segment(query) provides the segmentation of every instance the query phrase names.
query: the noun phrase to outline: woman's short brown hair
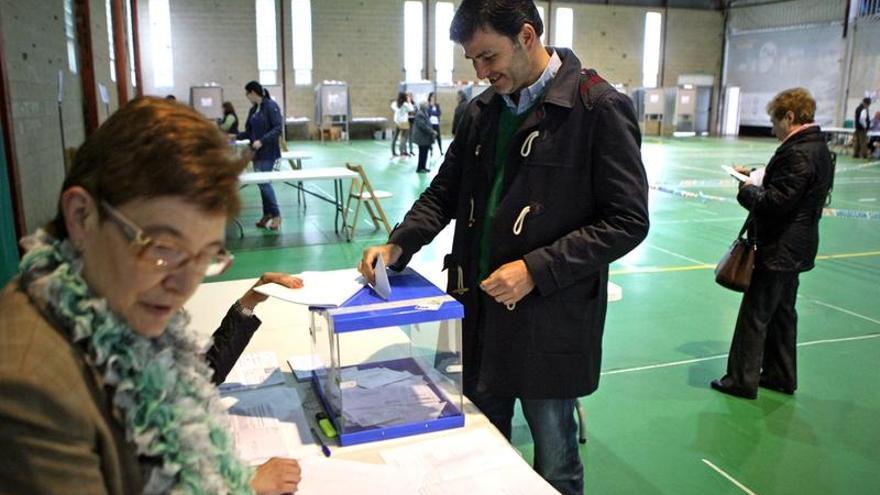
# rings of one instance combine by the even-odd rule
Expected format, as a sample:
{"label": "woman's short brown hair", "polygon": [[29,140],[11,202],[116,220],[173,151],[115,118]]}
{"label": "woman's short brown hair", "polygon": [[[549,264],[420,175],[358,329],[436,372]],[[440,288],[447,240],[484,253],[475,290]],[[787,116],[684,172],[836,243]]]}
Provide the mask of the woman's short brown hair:
{"label": "woman's short brown hair", "polygon": [[769,115],[776,120],[780,120],[785,116],[787,112],[791,111],[794,116],[794,124],[806,124],[814,122],[816,103],[813,97],[807,89],[799,87],[785,90],[777,94],[767,105],[766,110]]}
{"label": "woman's short brown hair", "polygon": [[[96,201],[105,201],[114,207],[136,199],[170,196],[180,196],[209,213],[223,213],[233,219],[239,212],[238,177],[247,162],[247,158],[235,154],[227,139],[215,124],[191,108],[174,101],[152,97],[141,97],[133,100],[123,106],[86,139],[76,153],[72,167],[63,183],[62,192],[74,186],[80,186],[89,192]],[[63,238],[67,236],[60,207],[58,213],[50,228],[56,237]]]}

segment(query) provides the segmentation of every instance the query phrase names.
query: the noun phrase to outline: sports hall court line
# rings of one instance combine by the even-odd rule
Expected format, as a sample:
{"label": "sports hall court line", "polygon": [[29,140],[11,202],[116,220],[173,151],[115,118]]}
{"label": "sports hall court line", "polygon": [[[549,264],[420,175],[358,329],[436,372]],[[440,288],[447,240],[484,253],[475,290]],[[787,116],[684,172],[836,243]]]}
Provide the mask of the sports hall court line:
{"label": "sports hall court line", "polygon": [[[689,199],[698,199],[702,201],[711,201],[723,203],[737,203],[735,197],[712,195],[704,193],[702,190],[696,192],[682,189],[671,188],[661,184],[649,184],[650,189]],[[869,210],[860,210],[833,208],[824,208],[822,213],[823,217],[832,217],[855,218],[874,220],[880,220],[880,212]]]}
{"label": "sports hall court line", "polygon": [[851,316],[856,317],[875,324],[880,325],[880,320],[875,319],[831,304],[822,301],[807,297],[803,296],[798,296],[805,300],[846,314]]}
{"label": "sports hall court line", "polygon": [[856,165],[847,166],[836,168],[836,173],[851,172],[849,171],[860,170],[866,168],[872,167],[878,165],[880,165],[880,161],[874,161],[870,162]]}
{"label": "sports hall court line", "polygon": [[738,221],[742,222],[745,217],[745,213],[741,216],[736,216],[712,218],[694,219],[666,220],[651,220],[651,225],[683,224],[700,223],[708,223],[727,222]]}
{"label": "sports hall court line", "polygon": [[[672,367],[726,358],[728,354],[718,354],[703,357],[635,367],[609,370],[600,372],[600,375],[603,376]],[[871,339],[880,337],[880,332],[862,335],[829,339],[821,339],[797,343],[796,347],[802,347],[822,344],[846,342],[851,341]],[[869,322],[880,326],[880,320],[875,319],[868,316],[808,297],[802,296],[797,296],[804,300]]]}
{"label": "sports hall court line", "polygon": [[[600,372],[600,376],[605,376],[658,369],[674,367],[689,364],[727,358],[728,354],[725,353],[697,358],[641,366],[628,368],[614,369]],[[798,343],[796,347],[802,347],[823,344],[836,343],[877,338],[880,338],[880,333],[871,333],[864,335],[831,339],[823,339]]]}
{"label": "sports hall court line", "polygon": [[[652,273],[661,273],[709,269],[713,269],[717,266],[714,264],[699,264],[695,265],[647,267],[637,268],[628,268],[609,271],[609,275],[622,275]],[[867,252],[845,253],[825,255],[818,255],[815,260],[828,260],[867,257],[880,256],[880,251],[869,251]]]}
{"label": "sports hall court line", "polygon": [[647,247],[670,255],[674,257],[700,265],[705,265],[706,263],[705,261],[697,260],[681,254],[668,250],[652,244],[647,244]]}
{"label": "sports hall court line", "polygon": [[736,486],[742,490],[746,493],[750,495],[757,495],[753,491],[748,488],[721,469],[711,462],[706,459],[701,459],[704,463],[727,479]]}
{"label": "sports hall court line", "polygon": [[704,168],[706,167],[701,167],[686,165],[670,163],[664,163],[661,165],[654,165],[651,163],[645,163],[646,168],[655,167],[659,169],[676,169],[689,170],[699,172],[710,175],[716,176],[718,175],[715,170]]}
{"label": "sports hall court line", "polygon": [[354,151],[363,155],[365,155],[372,158],[376,155],[373,153],[366,152],[357,148],[358,147],[351,147],[350,150]]}

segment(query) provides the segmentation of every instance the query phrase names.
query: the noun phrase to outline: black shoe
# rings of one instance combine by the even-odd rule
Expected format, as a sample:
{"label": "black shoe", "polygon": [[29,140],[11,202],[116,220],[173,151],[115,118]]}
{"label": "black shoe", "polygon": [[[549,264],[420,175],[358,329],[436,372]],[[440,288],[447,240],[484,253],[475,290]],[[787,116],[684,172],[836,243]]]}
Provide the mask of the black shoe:
{"label": "black shoe", "polygon": [[794,395],[794,388],[790,387],[783,386],[761,378],[759,382],[759,386],[763,388],[771,390],[788,395]]}
{"label": "black shoe", "polygon": [[748,392],[741,389],[729,386],[724,384],[722,379],[715,379],[710,384],[711,388],[720,392],[730,395],[742,398],[753,400],[757,398],[757,392]]}
{"label": "black shoe", "polygon": [[417,169],[416,172],[419,173],[427,173],[430,171],[427,169]]}

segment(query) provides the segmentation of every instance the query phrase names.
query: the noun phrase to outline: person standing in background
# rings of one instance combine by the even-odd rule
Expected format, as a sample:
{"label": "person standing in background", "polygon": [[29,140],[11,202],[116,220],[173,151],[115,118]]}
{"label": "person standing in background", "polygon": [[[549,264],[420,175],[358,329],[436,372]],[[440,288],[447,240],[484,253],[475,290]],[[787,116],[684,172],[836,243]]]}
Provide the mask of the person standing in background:
{"label": "person standing in background", "polygon": [[400,156],[406,157],[411,156],[407,148],[408,146],[410,127],[409,115],[412,110],[407,98],[407,94],[403,92],[399,92],[397,100],[391,103],[391,109],[394,114],[395,129],[391,144],[393,156],[398,156],[394,149],[399,140],[399,144]]}
{"label": "person standing in background", "polygon": [[436,132],[430,122],[429,112],[430,104],[426,102],[419,104],[419,108],[415,115],[413,127],[411,130],[412,141],[417,145],[419,149],[417,173],[426,173],[430,171],[427,166],[427,158],[436,136]]}
{"label": "person standing in background", "polygon": [[[880,151],[880,146],[877,144],[880,143],[880,136],[872,136],[868,138],[868,146],[871,157],[880,157],[880,153],[877,152]],[[871,123],[870,131],[880,131],[880,111],[877,111]]]}
{"label": "person standing in background", "polygon": [[[439,105],[436,101],[436,97],[434,92],[430,92],[428,99],[428,108],[427,110],[430,124],[436,135],[436,141],[441,155],[443,154],[440,124],[441,109]],[[432,142],[431,148],[433,148],[433,144]]]}
{"label": "person standing in background", "polygon": [[460,123],[462,117],[466,109],[468,104],[468,100],[467,93],[462,90],[458,90],[458,102],[454,112],[451,131],[454,138]]}
{"label": "person standing in background", "polygon": [[[730,348],[726,375],[709,383],[713,389],[726,394],[747,399],[756,399],[759,386],[790,395],[797,389],[796,351],[797,317],[795,306],[799,284],[799,273],[811,270],[814,266],[819,240],[819,222],[832,179],[832,158],[823,134],[814,120],[816,102],[805,88],[793,88],[777,94],[767,107],[773,126],[773,133],[781,143],[768,164],[761,180],[742,182],[736,199],[750,214],[749,236],[754,236],[757,248],[751,283],[743,295]],[[750,174],[750,169],[738,168],[741,173]]]}
{"label": "person standing in background", "polygon": [[406,101],[408,105],[408,116],[407,120],[409,125],[410,132],[407,137],[407,142],[408,156],[413,155],[412,142],[412,137],[411,130],[413,126],[414,122],[415,114],[417,109],[412,92],[406,92]]}
{"label": "person standing in background", "polygon": [[[244,132],[239,133],[237,138],[250,140],[253,153],[252,160],[255,172],[269,172],[274,170],[275,163],[281,156],[280,152],[279,137],[282,133],[283,119],[278,105],[270,96],[268,91],[257,81],[251,81],[245,85],[246,98],[253,104],[249,111]],[[263,208],[263,217],[256,223],[257,227],[278,230],[281,224],[281,215],[275,193],[271,183],[257,184],[260,190]]]}
{"label": "person standing in background", "polygon": [[870,118],[869,107],[871,102],[871,98],[865,97],[855,111],[855,128],[853,146],[853,156],[856,158],[870,158],[868,147],[867,132],[870,127]]}
{"label": "person standing in background", "polygon": [[224,115],[219,124],[221,130],[228,134],[233,134],[237,135],[239,132],[239,124],[237,115],[231,102],[227,101],[222,104]]}

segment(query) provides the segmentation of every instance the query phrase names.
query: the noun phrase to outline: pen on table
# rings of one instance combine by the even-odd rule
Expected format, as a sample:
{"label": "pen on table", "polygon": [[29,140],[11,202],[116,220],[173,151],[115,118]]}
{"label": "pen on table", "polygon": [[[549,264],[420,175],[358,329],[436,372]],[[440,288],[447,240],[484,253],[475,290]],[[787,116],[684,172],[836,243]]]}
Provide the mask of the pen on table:
{"label": "pen on table", "polygon": [[330,449],[324,442],[320,436],[313,427],[310,427],[310,430],[313,437],[320,446],[324,456],[326,457],[330,457],[331,453]]}

